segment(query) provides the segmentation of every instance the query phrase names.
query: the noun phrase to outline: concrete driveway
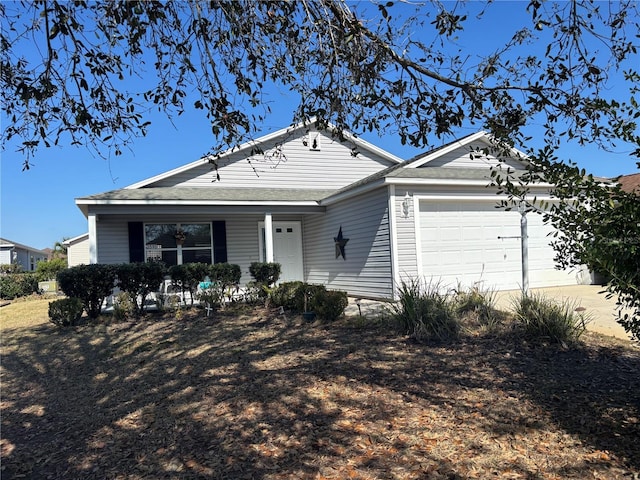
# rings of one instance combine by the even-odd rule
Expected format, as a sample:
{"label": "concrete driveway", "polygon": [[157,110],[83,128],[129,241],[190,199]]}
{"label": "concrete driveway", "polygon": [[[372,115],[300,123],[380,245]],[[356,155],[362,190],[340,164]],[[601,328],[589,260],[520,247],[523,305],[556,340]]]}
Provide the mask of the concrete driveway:
{"label": "concrete driveway", "polygon": [[[615,321],[616,316],[615,299],[607,299],[604,293],[598,293],[605,289],[599,285],[572,285],[574,286],[551,287],[547,288],[531,289],[531,292],[540,293],[557,300],[574,302],[577,307],[585,308],[585,314],[590,315],[593,319],[587,326],[588,330],[622,339],[629,340],[630,336],[624,331],[623,327]],[[513,291],[506,291],[496,292],[496,307],[503,310],[512,310],[512,301],[520,295],[519,289]]]}

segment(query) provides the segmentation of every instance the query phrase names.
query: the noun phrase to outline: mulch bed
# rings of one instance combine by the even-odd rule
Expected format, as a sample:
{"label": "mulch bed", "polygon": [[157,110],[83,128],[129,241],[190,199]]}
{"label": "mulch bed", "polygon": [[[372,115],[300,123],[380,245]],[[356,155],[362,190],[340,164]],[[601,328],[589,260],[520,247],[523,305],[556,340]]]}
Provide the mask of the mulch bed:
{"label": "mulch bed", "polygon": [[57,479],[435,479],[497,478],[504,479],[637,478],[640,473],[640,351],[626,343],[587,334],[583,343],[571,347],[531,343],[509,332],[476,333],[448,342],[418,343],[381,325],[357,327],[348,319],[332,325],[310,324],[262,309],[247,309],[206,317],[200,312],[187,313],[179,319],[155,316],[135,321],[86,325],[60,332],[50,324],[2,332],[2,478]]}

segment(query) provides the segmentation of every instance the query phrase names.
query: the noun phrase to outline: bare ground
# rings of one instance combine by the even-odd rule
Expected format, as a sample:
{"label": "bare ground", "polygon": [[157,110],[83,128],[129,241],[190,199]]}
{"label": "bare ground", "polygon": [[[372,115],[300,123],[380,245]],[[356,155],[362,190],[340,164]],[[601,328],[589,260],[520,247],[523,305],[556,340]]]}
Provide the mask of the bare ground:
{"label": "bare ground", "polygon": [[179,319],[152,316],[138,321],[86,325],[62,331],[47,323],[2,330],[2,478],[57,479],[462,479],[470,478],[531,479],[639,478],[640,469],[640,351],[627,343],[587,333],[582,343],[571,348],[528,343],[508,329],[490,333],[470,333],[452,342],[418,344],[382,325],[358,327],[349,319],[331,325],[309,324],[262,309],[244,310],[208,317],[192,312]]}

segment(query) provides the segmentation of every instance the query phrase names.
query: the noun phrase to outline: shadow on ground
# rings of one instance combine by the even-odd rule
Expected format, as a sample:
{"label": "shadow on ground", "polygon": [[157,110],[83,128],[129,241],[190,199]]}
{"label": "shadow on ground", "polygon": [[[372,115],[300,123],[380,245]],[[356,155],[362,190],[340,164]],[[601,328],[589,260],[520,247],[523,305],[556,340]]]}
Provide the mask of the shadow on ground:
{"label": "shadow on ground", "polygon": [[625,478],[640,471],[640,357],[637,351],[614,346],[586,346],[569,349],[529,344],[511,337],[473,337],[445,344],[417,344],[384,329],[301,324],[265,311],[243,312],[209,318],[200,316],[85,326],[61,332],[49,325],[2,333],[2,478],[235,478],[487,478]]}

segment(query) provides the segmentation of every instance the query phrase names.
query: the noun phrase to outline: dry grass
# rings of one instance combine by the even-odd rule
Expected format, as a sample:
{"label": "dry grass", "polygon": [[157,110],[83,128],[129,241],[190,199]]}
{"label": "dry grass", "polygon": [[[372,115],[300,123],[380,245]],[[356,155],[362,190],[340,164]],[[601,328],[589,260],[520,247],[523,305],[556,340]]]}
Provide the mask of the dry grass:
{"label": "dry grass", "polygon": [[47,298],[39,296],[32,296],[30,297],[22,298],[11,301],[7,306],[0,307],[0,332],[17,328],[22,329],[42,324],[48,322],[48,304],[56,298]]}
{"label": "dry grass", "polygon": [[20,328],[6,316],[2,307],[2,478],[160,479],[244,479],[425,479],[502,478],[506,479],[631,478],[640,473],[640,353],[626,343],[587,334],[585,343],[570,349],[528,344],[503,332],[473,335],[446,344],[416,344],[381,327],[354,328],[348,321],[329,326],[306,324],[262,310],[233,311],[210,318],[191,312],[180,319],[150,318],[135,322],[91,324],[64,331],[34,318]]}

